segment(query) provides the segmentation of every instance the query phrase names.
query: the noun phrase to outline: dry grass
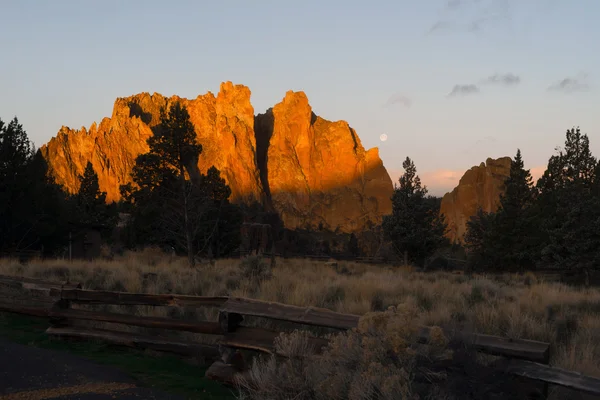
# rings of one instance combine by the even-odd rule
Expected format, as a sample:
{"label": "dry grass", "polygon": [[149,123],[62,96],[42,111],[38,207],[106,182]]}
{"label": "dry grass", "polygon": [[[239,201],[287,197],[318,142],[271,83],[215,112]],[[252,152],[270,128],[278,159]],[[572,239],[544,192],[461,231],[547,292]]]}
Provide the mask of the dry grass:
{"label": "dry grass", "polygon": [[[325,266],[322,262],[303,260],[277,260],[277,265],[271,270],[268,260],[248,260],[240,265],[240,259],[220,260],[214,265],[204,265],[192,270],[186,266],[185,259],[171,257],[155,250],[148,250],[138,253],[129,253],[113,260],[69,263],[61,260],[38,262],[34,261],[22,266],[17,261],[0,260],[0,274],[24,276],[83,283],[84,288],[147,293],[175,293],[195,295],[233,295],[275,301],[301,306],[319,306],[343,312],[363,315],[372,311],[382,311],[392,306],[413,302],[419,311],[419,323],[511,337],[547,341],[553,344],[551,364],[600,378],[600,342],[596,339],[600,333],[600,291],[596,289],[578,289],[557,283],[540,281],[535,275],[488,277],[484,276],[468,277],[464,275],[438,272],[432,273],[420,273],[409,270],[342,262],[334,267]],[[179,312],[165,308],[128,307],[121,312],[181,317],[190,317],[215,320],[216,310],[184,310]]]}

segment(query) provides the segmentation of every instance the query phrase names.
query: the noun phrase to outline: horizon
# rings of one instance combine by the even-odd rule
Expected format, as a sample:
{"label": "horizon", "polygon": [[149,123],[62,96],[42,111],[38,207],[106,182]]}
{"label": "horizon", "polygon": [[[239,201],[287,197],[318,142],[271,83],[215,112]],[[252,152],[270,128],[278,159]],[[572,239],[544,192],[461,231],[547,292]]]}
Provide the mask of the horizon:
{"label": "horizon", "polygon": [[315,1],[292,6],[266,1],[259,5],[230,2],[211,4],[182,1],[169,5],[153,1],[79,3],[74,1],[50,2],[30,1],[3,1],[4,22],[0,27],[0,42],[6,61],[0,65],[0,118],[7,121],[17,116],[37,148],[49,141],[63,125],[78,130],[111,115],[115,99],[145,92],[193,98],[209,91],[217,93],[220,82],[229,81],[250,87],[255,114],[262,113],[282,100],[288,90],[305,92],[315,113],[326,120],[346,120],[356,131],[366,149],[376,146],[394,184],[402,173],[402,160],[410,156],[430,194],[438,196],[452,190],[466,171],[489,158],[512,157],[520,147],[525,164],[537,180],[557,146],[563,146],[566,129],[579,126],[590,137],[592,153],[599,154],[600,144],[593,139],[600,126],[600,118],[592,111],[599,98],[593,73],[600,68],[600,55],[592,53],[594,34],[586,34],[582,26],[592,29],[600,11],[600,5],[590,0],[580,0],[577,4],[547,0],[473,0],[380,2],[377,8],[354,2],[332,2],[318,8]]}

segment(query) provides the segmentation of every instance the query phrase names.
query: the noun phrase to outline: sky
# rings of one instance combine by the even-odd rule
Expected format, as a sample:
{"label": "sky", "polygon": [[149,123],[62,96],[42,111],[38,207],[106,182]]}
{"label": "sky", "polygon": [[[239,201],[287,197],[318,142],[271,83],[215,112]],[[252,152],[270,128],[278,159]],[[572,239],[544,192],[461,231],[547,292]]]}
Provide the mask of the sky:
{"label": "sky", "polygon": [[316,114],[328,120],[346,120],[357,132],[365,148],[376,147],[394,182],[398,180],[406,156],[414,161],[422,181],[437,196],[452,189],[466,170],[490,158],[513,156],[520,147],[527,168],[539,176],[556,147],[564,143],[566,129],[578,126],[589,135],[593,154],[600,155],[599,71],[600,4],[598,0],[357,0],[286,1],[280,0],[175,0],[171,2],[148,0],[0,0],[0,118],[6,121],[17,116],[36,146],[44,145],[63,125],[76,129],[111,115],[115,99],[146,91],[192,98],[210,91],[217,93],[223,80],[249,86],[256,114],[281,101],[287,90],[305,91]]}

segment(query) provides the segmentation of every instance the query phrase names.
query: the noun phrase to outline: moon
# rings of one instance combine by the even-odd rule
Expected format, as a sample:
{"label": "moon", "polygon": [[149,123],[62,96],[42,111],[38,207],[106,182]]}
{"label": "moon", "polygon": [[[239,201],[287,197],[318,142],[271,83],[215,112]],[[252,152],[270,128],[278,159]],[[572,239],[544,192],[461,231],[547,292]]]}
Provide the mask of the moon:
{"label": "moon", "polygon": [[389,137],[385,134],[381,134],[380,136],[380,140],[383,142],[385,142],[388,138]]}

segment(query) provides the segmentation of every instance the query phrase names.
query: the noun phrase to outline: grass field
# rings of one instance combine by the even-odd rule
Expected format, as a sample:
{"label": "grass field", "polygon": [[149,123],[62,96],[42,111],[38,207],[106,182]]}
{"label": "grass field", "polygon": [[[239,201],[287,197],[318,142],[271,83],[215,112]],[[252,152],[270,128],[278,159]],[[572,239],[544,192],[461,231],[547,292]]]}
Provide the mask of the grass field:
{"label": "grass field", "polygon": [[[237,259],[219,260],[213,265],[203,265],[193,269],[187,268],[185,260],[151,250],[129,254],[109,261],[79,262],[54,261],[31,262],[25,266],[10,260],[0,260],[0,274],[26,276],[61,281],[81,282],[84,288],[134,292],[240,296],[281,302],[301,306],[317,306],[360,315],[398,305],[412,303],[418,311],[416,323],[510,337],[552,342],[551,364],[600,378],[600,299],[600,291],[596,289],[579,289],[557,283],[540,281],[534,274],[518,275],[476,276],[439,272],[426,273],[414,272],[409,268],[396,268],[341,262],[336,266],[305,260],[277,260],[276,266],[271,269],[267,260],[250,259],[244,262]],[[189,318],[216,319],[216,310],[186,310],[177,315],[164,308],[128,308],[125,312]],[[270,325],[267,321],[255,320],[256,325]],[[212,339],[193,335],[197,340],[208,341]]]}

